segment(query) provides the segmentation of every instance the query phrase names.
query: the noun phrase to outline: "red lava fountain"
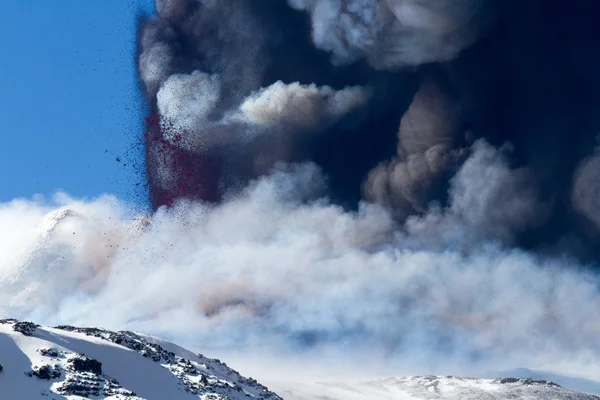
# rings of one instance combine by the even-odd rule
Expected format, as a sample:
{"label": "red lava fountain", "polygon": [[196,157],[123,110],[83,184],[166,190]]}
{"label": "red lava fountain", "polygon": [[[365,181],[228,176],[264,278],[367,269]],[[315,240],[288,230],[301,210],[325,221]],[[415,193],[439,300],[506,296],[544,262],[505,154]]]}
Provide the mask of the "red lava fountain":
{"label": "red lava fountain", "polygon": [[[162,130],[169,129],[161,126],[159,115],[152,115],[146,119],[145,147],[146,151],[147,169],[151,204],[154,209],[164,206],[171,206],[178,199],[189,199],[213,202],[219,201],[218,185],[220,174],[219,162],[215,157],[188,152],[176,144],[181,140],[181,134],[174,134],[172,140],[166,140]],[[164,176],[168,176],[168,184],[164,184]]]}

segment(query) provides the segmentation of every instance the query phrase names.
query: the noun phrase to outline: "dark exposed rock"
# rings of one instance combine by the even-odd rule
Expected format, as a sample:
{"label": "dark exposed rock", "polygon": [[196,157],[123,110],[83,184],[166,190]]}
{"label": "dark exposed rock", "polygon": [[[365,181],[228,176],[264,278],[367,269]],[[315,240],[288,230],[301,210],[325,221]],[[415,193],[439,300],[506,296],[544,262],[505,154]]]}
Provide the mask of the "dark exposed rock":
{"label": "dark exposed rock", "polygon": [[70,367],[73,371],[80,372],[90,372],[94,374],[101,375],[102,373],[102,363],[92,358],[90,358],[80,353],[79,355],[69,360]]}
{"label": "dark exposed rock", "polygon": [[[107,397],[114,396],[123,396],[127,399],[137,395],[133,391],[123,388],[116,379],[91,371],[81,371],[71,370],[66,373],[66,378],[56,389],[58,393],[69,396],[78,396],[86,398],[93,396]],[[88,360],[96,361],[97,360],[89,359]],[[78,354],[77,358],[81,357]]]}
{"label": "dark exposed rock", "polygon": [[21,333],[26,336],[33,336],[33,334],[39,326],[39,325],[36,324],[31,322],[23,321],[22,322],[18,322],[14,323],[12,329],[17,332]]}
{"label": "dark exposed rock", "polygon": [[51,366],[46,364],[32,370],[26,373],[27,376],[32,377],[36,377],[43,380],[50,380],[60,378],[62,374],[60,367],[57,365]]}
{"label": "dark exposed rock", "polygon": [[85,397],[92,396],[99,396],[100,392],[99,387],[91,385],[88,383],[84,383],[77,381],[67,381],[58,386],[58,392],[62,394],[68,395]]}
{"label": "dark exposed rock", "polygon": [[561,386],[553,382],[546,380],[541,380],[526,378],[513,378],[509,377],[505,378],[497,379],[496,382],[503,384],[518,383],[524,385],[543,385],[557,387],[561,387]]}
{"label": "dark exposed rock", "polygon": [[39,349],[37,350],[39,354],[45,357],[56,358],[62,357],[62,356],[58,350],[54,349]]}

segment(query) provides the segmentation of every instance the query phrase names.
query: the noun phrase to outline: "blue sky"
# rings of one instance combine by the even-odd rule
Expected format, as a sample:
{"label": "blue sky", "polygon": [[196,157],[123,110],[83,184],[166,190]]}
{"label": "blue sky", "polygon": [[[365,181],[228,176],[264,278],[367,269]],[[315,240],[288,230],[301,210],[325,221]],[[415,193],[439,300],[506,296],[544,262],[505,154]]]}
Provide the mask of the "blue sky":
{"label": "blue sky", "polygon": [[142,149],[136,143],[142,134],[144,112],[136,78],[135,51],[136,17],[141,10],[148,12],[153,8],[153,0],[62,0],[55,2],[44,0],[12,1],[4,2],[0,20],[0,135],[0,202],[36,194],[51,195],[60,189],[76,197],[92,197],[104,193],[112,193],[127,201],[144,202],[143,192],[135,183],[144,183],[140,168],[135,169],[133,161],[141,161]]}

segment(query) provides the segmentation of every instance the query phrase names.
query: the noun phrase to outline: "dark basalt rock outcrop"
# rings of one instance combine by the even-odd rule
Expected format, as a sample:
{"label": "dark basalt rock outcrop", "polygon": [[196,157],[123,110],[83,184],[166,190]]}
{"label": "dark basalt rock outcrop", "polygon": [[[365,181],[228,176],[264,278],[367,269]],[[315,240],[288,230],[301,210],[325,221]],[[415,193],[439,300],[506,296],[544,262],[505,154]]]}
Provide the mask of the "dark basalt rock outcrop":
{"label": "dark basalt rock outcrop", "polygon": [[21,333],[26,336],[33,336],[33,334],[39,326],[39,325],[36,324],[31,322],[23,321],[22,322],[18,322],[14,323],[12,329],[17,332]]}
{"label": "dark basalt rock outcrop", "polygon": [[79,372],[89,372],[94,374],[101,375],[102,373],[102,363],[92,358],[87,357],[83,354],[78,354],[77,356],[68,360],[68,363],[72,371]]}
{"label": "dark basalt rock outcrop", "polygon": [[30,371],[26,372],[26,375],[30,377],[36,377],[43,380],[51,380],[61,378],[62,374],[61,368],[57,365],[51,366],[46,364],[39,367],[35,367]]}
{"label": "dark basalt rock outcrop", "polygon": [[121,395],[130,398],[137,395],[133,391],[125,389],[121,386],[117,380],[103,375],[97,375],[88,372],[76,374],[68,374],[67,379],[58,386],[57,392],[64,395],[73,396],[78,396],[87,398],[91,396],[97,397],[101,396],[106,397]]}
{"label": "dark basalt rock outcrop", "polygon": [[494,381],[501,384],[505,384],[516,383],[523,385],[543,385],[556,387],[560,388],[561,386],[551,381],[545,380],[534,379],[526,378],[513,378],[510,377],[497,379]]}
{"label": "dark basalt rock outcrop", "polygon": [[55,349],[38,349],[37,352],[41,355],[45,357],[54,358],[62,358],[63,356],[63,354],[57,350]]}

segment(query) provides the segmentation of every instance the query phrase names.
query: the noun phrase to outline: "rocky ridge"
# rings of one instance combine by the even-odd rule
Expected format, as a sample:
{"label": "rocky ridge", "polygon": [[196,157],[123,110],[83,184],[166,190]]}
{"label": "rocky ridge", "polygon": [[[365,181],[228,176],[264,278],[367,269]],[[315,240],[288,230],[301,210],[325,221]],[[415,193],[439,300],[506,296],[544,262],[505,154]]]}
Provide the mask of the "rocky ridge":
{"label": "rocky ridge", "polygon": [[[45,328],[33,323],[11,319],[0,320],[0,336],[7,335],[20,346],[31,348],[31,344],[40,344],[35,349],[35,355],[30,355],[31,364],[28,370],[18,371],[31,380],[47,383],[39,392],[39,397],[30,397],[32,394],[18,394],[18,398],[25,400],[30,398],[105,399],[158,399],[163,397],[152,397],[152,389],[145,389],[146,395],[138,394],[135,388],[119,382],[120,378],[103,369],[103,358],[95,357],[74,350],[82,346],[72,344],[84,342],[89,346],[107,346],[106,349],[118,348],[121,352],[134,352],[138,354],[139,375],[143,375],[150,362],[172,375],[172,391],[178,394],[177,399],[198,398],[205,400],[239,400],[243,399],[280,400],[281,398],[253,379],[244,377],[219,360],[207,358],[202,355],[179,354],[165,349],[157,339],[127,331],[116,332],[95,328],[82,328],[64,325],[53,328]],[[11,365],[10,360],[4,360],[3,353],[0,340],[0,363],[5,365],[4,371],[0,370],[0,393],[3,393],[2,375],[6,375]],[[95,353],[103,354],[102,349]],[[153,382],[148,381],[148,385],[152,386]]]}

